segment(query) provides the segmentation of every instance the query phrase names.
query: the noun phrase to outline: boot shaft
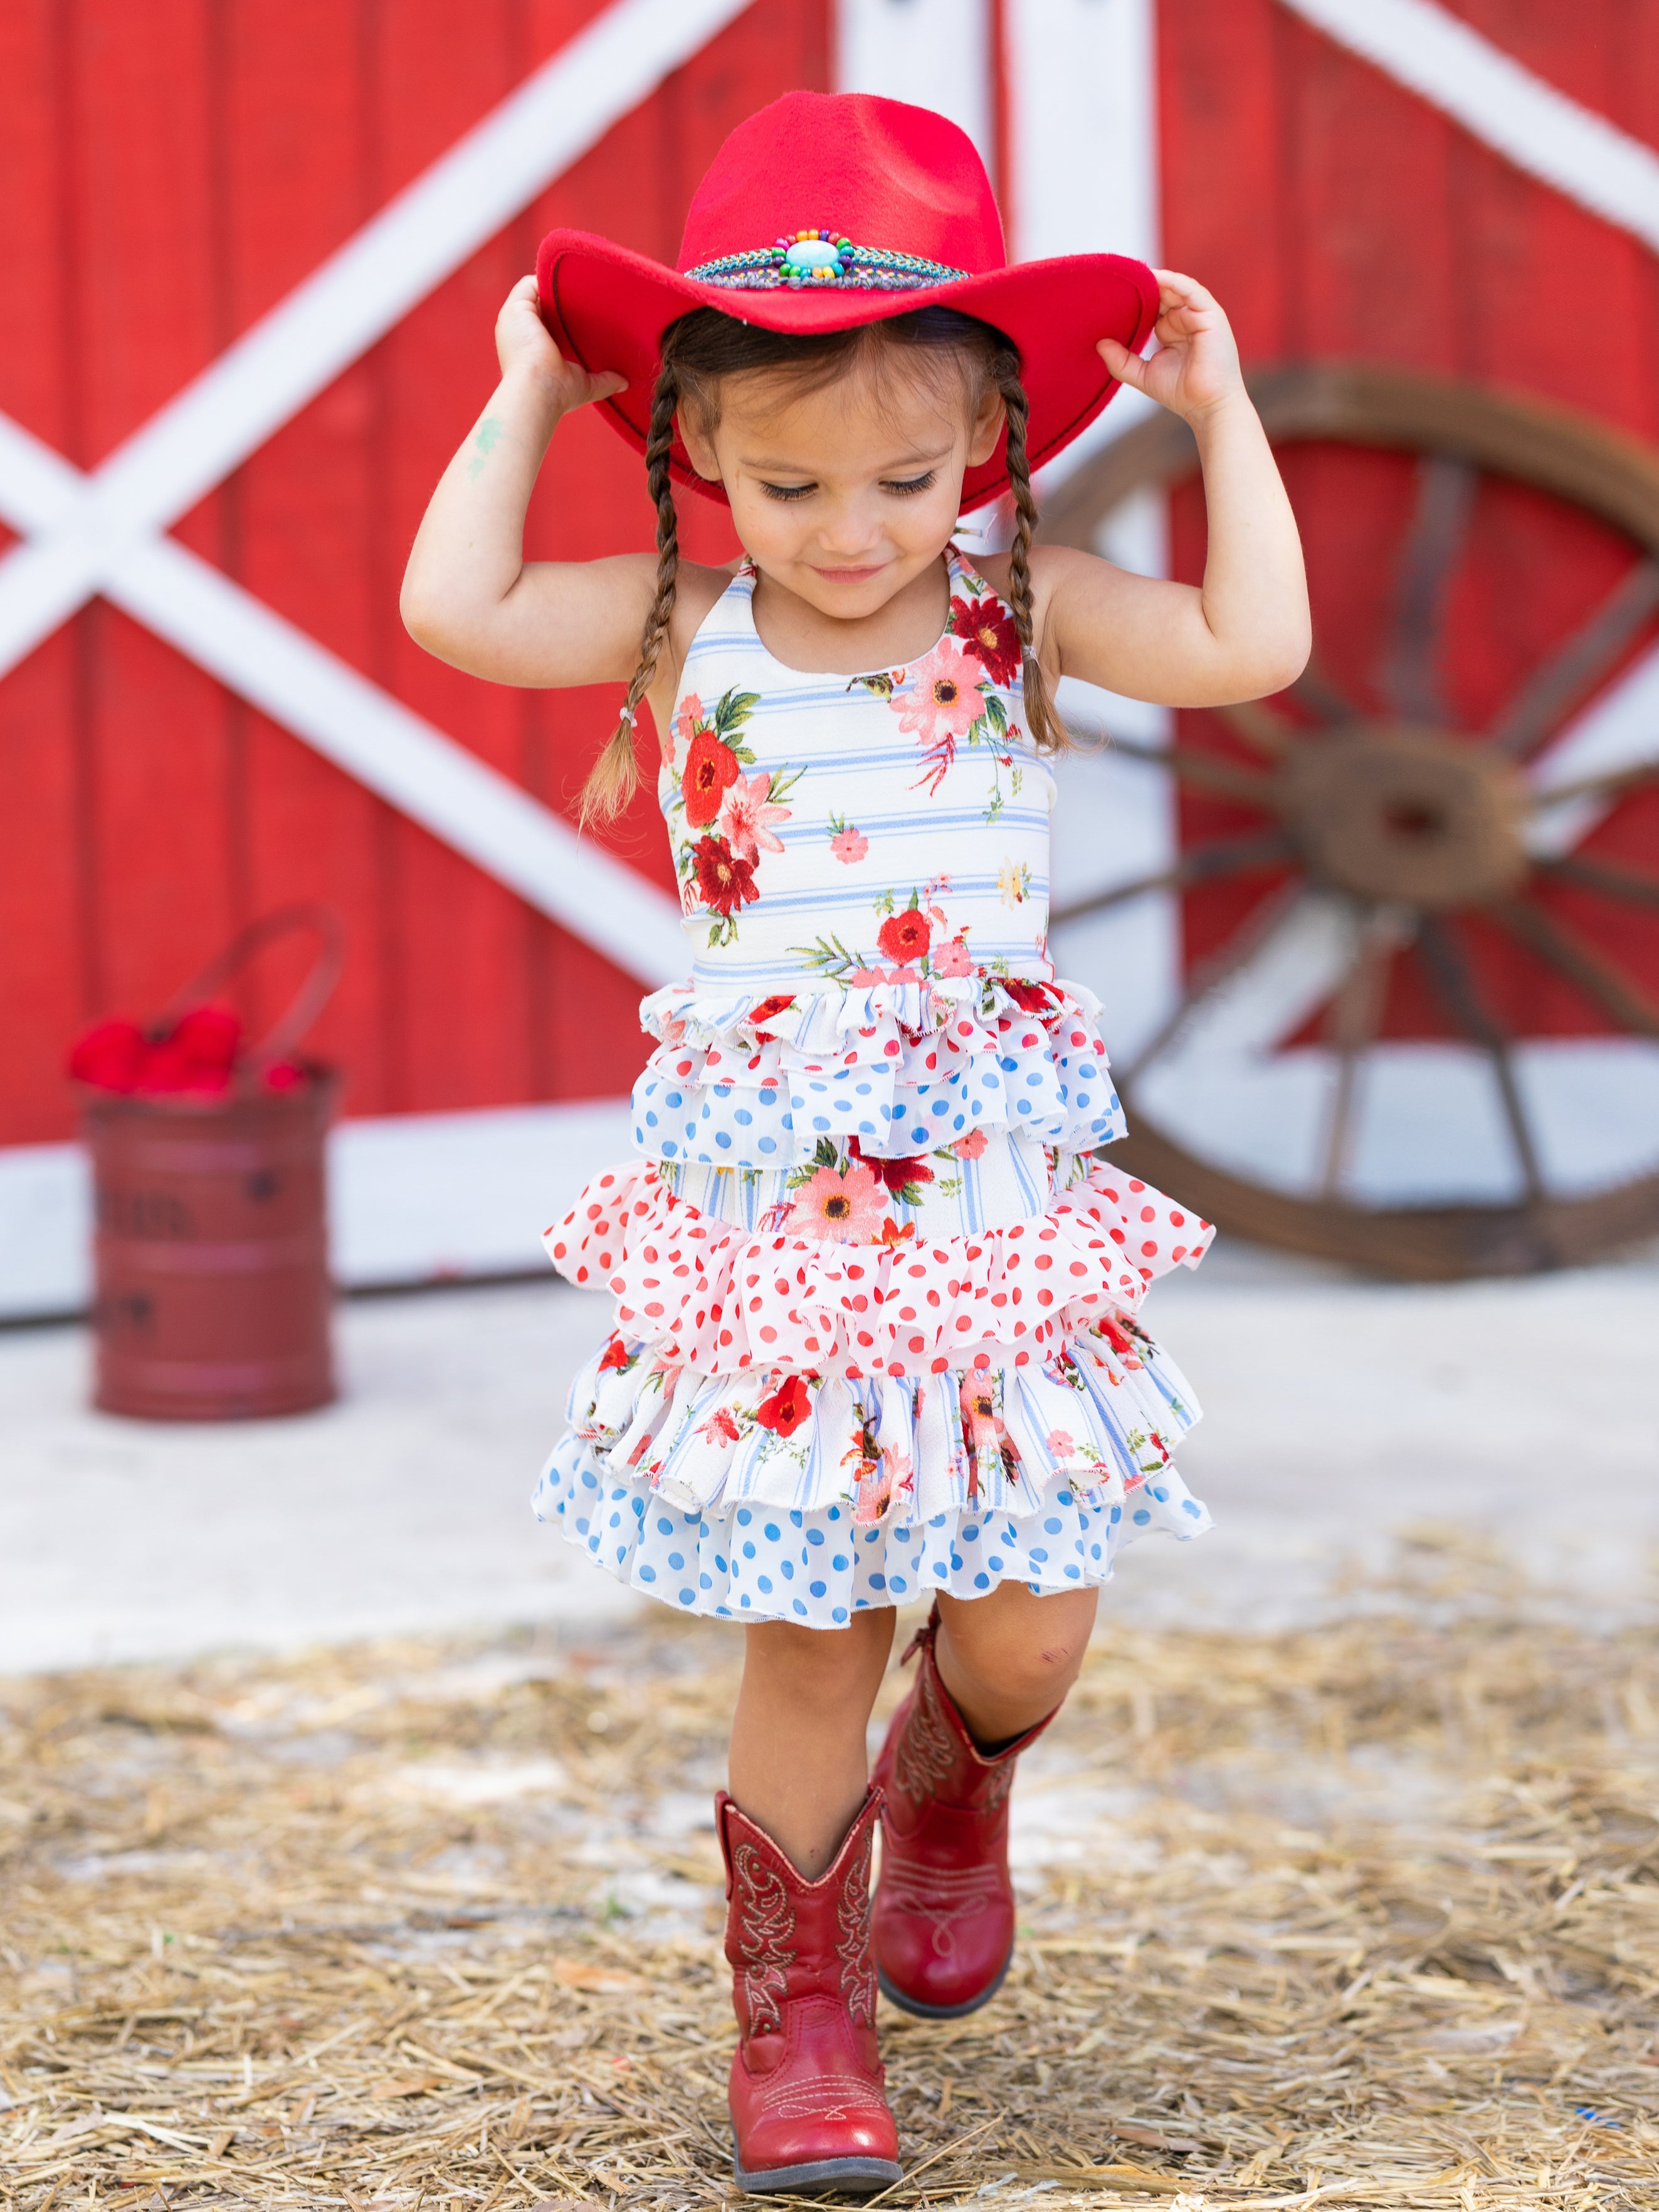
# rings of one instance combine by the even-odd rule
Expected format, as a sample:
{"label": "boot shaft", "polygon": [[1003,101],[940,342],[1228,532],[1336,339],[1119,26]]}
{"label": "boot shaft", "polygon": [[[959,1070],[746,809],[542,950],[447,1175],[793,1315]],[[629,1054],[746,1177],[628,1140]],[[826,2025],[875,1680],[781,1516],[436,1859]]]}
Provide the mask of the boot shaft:
{"label": "boot shaft", "polygon": [[873,2033],[877,1979],[871,1945],[871,1859],[881,1795],[871,1790],[829,1869],[815,1882],[805,1880],[775,1842],[723,1791],[716,1797],[717,1826],[726,1869],[727,1913],[724,1951],[734,1973],[733,2004],[744,2040],[784,2034],[786,2008],[809,1999],[824,1999],[844,2009],[854,2027]]}
{"label": "boot shaft", "polygon": [[976,1746],[940,1676],[934,1648],[939,1625],[937,1607],[902,1656],[902,1664],[918,1655],[917,1676],[910,1696],[896,1716],[877,1775],[887,1797],[886,1826],[911,1827],[932,1808],[987,1817],[1003,1812],[1013,1782],[1017,1759],[1050,1724],[1052,1714],[990,1754]]}

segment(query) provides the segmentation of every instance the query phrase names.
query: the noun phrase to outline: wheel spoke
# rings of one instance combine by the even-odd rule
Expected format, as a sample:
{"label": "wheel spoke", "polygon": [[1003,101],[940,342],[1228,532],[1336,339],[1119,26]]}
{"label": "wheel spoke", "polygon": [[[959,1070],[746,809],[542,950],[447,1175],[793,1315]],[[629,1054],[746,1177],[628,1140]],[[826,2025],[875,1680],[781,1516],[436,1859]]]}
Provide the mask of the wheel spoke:
{"label": "wheel spoke", "polygon": [[1287,689],[1289,693],[1328,728],[1344,727],[1361,719],[1359,710],[1330,678],[1317,659],[1317,648],[1303,672]]}
{"label": "wheel spoke", "polygon": [[1419,464],[1416,507],[1402,552],[1395,584],[1393,634],[1378,672],[1379,687],[1393,712],[1402,720],[1438,724],[1447,719],[1440,678],[1444,619],[1450,581],[1463,547],[1478,479],[1474,467],[1447,454],[1431,454]]}
{"label": "wheel spoke", "polygon": [[1418,956],[1437,996],[1456,1025],[1488,1054],[1529,1201],[1535,1205],[1544,1201],[1545,1194],[1537,1153],[1516,1080],[1510,1038],[1481,1002],[1469,963],[1447,928],[1437,919],[1425,915],[1420,919],[1415,944]]}
{"label": "wheel spoke", "polygon": [[1050,912],[1051,927],[1101,912],[1143,895],[1186,889],[1198,883],[1220,879],[1255,868],[1265,867],[1288,858],[1291,848],[1279,831],[1274,830],[1237,838],[1215,841],[1194,848],[1169,870],[1125,883]]}
{"label": "wheel spoke", "polygon": [[1274,761],[1282,758],[1302,741],[1293,724],[1261,700],[1219,706],[1212,709],[1232,732],[1258,752]]}
{"label": "wheel spoke", "polygon": [[1659,756],[1620,769],[1534,791],[1530,795],[1528,811],[1534,814],[1570,801],[1586,799],[1608,801],[1659,777]]}
{"label": "wheel spoke", "polygon": [[1659,1008],[1628,975],[1597,948],[1538,906],[1523,899],[1514,899],[1487,909],[1502,926],[1550,966],[1573,982],[1626,1030],[1659,1039]]}
{"label": "wheel spoke", "polygon": [[1557,878],[1601,892],[1607,896],[1638,904],[1659,905],[1659,878],[1575,854],[1536,859],[1534,866]]}
{"label": "wheel spoke", "polygon": [[1174,1042],[1199,1005],[1239,972],[1257,953],[1304,895],[1298,884],[1267,898],[1247,918],[1229,944],[1195,969],[1178,1005],[1130,1063],[1118,1071],[1120,1090],[1125,1091]]}
{"label": "wheel spoke", "polygon": [[1375,909],[1365,921],[1355,957],[1330,1007],[1327,1036],[1338,1054],[1337,1082],[1326,1139],[1322,1194],[1328,1199],[1336,1196],[1349,1166],[1352,1143],[1352,1121],[1358,1098],[1359,1063],[1376,1041],[1385,1009],[1389,975],[1395,953],[1407,939],[1401,916],[1389,909]]}
{"label": "wheel spoke", "polygon": [[1245,800],[1266,811],[1274,811],[1275,788],[1271,778],[1216,755],[1190,746],[1146,746],[1130,740],[1107,735],[1101,749],[1108,753],[1164,769],[1182,781]]}
{"label": "wheel spoke", "polygon": [[1491,747],[1519,763],[1528,760],[1545,745],[1566,714],[1601,678],[1659,605],[1659,563],[1646,560],[1638,562],[1584,623],[1534,672],[1486,733]]}

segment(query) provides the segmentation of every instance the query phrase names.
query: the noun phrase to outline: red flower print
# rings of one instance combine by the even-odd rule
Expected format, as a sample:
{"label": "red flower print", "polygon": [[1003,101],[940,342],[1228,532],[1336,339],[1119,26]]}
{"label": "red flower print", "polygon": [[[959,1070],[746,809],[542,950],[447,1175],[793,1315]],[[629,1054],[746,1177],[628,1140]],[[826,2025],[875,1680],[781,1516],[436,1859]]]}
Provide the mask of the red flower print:
{"label": "red flower print", "polygon": [[848,1156],[866,1164],[890,1192],[902,1195],[907,1186],[930,1182],[934,1180],[934,1172],[924,1156],[895,1158],[877,1158],[863,1154],[858,1137],[853,1136],[848,1139]]}
{"label": "red flower print", "polygon": [[759,1425],[787,1438],[809,1419],[813,1407],[806,1381],[798,1374],[787,1376],[779,1389],[757,1407],[756,1418]]}
{"label": "red flower print", "polygon": [[739,775],[739,763],[734,751],[710,730],[702,730],[692,738],[681,781],[688,823],[701,826],[713,822],[720,811],[724,794]]}
{"label": "red flower print", "polygon": [[1007,609],[994,597],[969,602],[958,598],[951,600],[950,629],[983,665],[994,682],[1000,685],[1011,684],[1020,674],[1023,667],[1023,653],[1015,621]]}
{"label": "red flower print", "polygon": [[599,1363],[598,1372],[602,1373],[611,1370],[625,1370],[632,1364],[621,1335],[613,1335]]}
{"label": "red flower print", "polygon": [[884,921],[877,934],[879,950],[890,959],[902,963],[927,957],[931,941],[931,927],[918,909],[913,907]]}
{"label": "red flower print", "polygon": [[698,887],[707,908],[722,918],[730,916],[743,903],[758,899],[751,864],[735,856],[724,839],[711,836],[702,839],[692,850]]}
{"label": "red flower print", "polygon": [[757,1030],[761,1024],[781,1015],[793,1007],[795,1002],[793,996],[787,994],[774,994],[765,998],[750,1008],[748,1018],[750,1027]]}
{"label": "red flower print", "polygon": [[1060,994],[1044,983],[1026,981],[1013,978],[1004,978],[1003,985],[1009,996],[1025,1012],[1041,1016],[1059,1010],[1063,1003]]}

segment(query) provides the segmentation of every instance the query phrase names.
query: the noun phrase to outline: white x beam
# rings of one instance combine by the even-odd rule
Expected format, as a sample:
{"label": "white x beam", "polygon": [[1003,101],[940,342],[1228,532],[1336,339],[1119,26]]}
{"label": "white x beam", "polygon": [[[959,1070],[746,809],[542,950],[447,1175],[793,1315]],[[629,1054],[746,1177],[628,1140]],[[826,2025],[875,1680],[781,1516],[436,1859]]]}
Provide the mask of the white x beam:
{"label": "white x beam", "polygon": [[162,534],[741,10],[750,0],[617,0],[88,476],[0,416],[0,515],[27,539],[0,562],[0,677],[93,596],[102,593],[448,843],[644,981],[660,983],[684,969],[684,948],[674,902],[611,856],[578,840],[568,824],[211,567]]}

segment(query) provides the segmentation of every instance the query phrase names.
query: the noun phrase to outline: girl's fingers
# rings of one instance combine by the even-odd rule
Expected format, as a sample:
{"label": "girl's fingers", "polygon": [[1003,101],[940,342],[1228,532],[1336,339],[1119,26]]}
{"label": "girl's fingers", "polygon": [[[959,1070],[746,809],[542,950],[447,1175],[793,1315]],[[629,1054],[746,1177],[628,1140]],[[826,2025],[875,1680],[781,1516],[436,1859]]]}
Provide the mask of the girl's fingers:
{"label": "girl's fingers", "polygon": [[1146,363],[1121,342],[1114,338],[1103,338],[1097,343],[1097,349],[1110,374],[1116,380],[1137,389],[1144,389]]}
{"label": "girl's fingers", "polygon": [[1167,270],[1155,270],[1152,273],[1159,284],[1161,293],[1166,300],[1185,301],[1195,306],[1215,306],[1212,295],[1196,280],[1181,272]]}

